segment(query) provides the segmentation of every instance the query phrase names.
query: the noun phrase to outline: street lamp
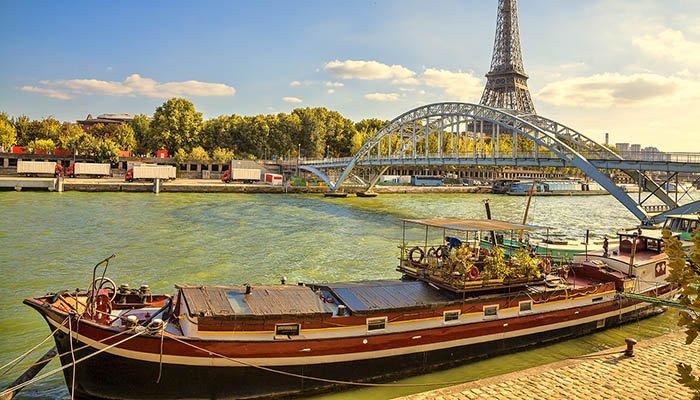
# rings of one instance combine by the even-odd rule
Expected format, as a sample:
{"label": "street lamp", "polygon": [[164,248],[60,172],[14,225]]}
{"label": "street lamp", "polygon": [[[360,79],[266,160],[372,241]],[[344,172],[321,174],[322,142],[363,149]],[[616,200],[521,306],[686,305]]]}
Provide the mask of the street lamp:
{"label": "street lamp", "polygon": [[299,172],[300,156],[300,151],[301,145],[299,142],[298,146],[297,157],[297,171],[296,175],[299,176]]}

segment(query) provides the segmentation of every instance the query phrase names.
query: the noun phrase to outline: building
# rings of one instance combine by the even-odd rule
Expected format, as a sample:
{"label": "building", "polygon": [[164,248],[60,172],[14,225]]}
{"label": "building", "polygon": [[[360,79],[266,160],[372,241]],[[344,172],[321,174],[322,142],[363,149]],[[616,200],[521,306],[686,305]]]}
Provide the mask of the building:
{"label": "building", "polygon": [[99,124],[107,125],[112,124],[128,123],[134,119],[134,116],[127,114],[102,114],[95,118],[89,113],[85,120],[77,120],[76,122],[85,130],[87,130],[94,125]]}

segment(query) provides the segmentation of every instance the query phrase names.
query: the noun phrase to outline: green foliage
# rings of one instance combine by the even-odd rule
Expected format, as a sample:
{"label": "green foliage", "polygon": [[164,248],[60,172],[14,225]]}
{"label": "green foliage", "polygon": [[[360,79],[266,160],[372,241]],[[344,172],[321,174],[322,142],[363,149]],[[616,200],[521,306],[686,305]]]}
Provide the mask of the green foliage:
{"label": "green foliage", "polygon": [[84,141],[87,134],[85,132],[79,125],[72,123],[64,122],[61,127],[61,130],[57,144],[59,148],[64,149],[71,150],[75,150],[81,147],[81,143]]}
{"label": "green foliage", "polygon": [[[700,264],[700,229],[694,231],[691,238],[693,245],[686,254],[678,237],[672,237],[670,231],[664,229],[663,236],[666,247],[665,251],[669,258],[669,264],[671,271],[667,280],[679,286],[681,291],[679,302],[687,307],[691,311],[681,311],[678,325],[685,328],[686,338],[686,344],[690,344],[700,335],[700,321],[697,317],[700,312],[700,272],[698,268]],[[700,382],[692,373],[692,366],[680,362],[677,367],[681,378],[677,380],[695,391],[695,399],[700,400]]]}
{"label": "green foliage", "polygon": [[540,279],[541,275],[539,269],[541,261],[538,258],[531,256],[530,251],[527,247],[520,247],[515,254],[512,254],[509,260],[514,272],[515,276],[519,277]]}
{"label": "green foliage", "polygon": [[189,155],[189,159],[195,161],[208,161],[210,158],[208,153],[200,146],[198,146],[193,148]]}
{"label": "green foliage", "polygon": [[21,146],[27,145],[30,140],[29,138],[30,132],[30,125],[32,121],[25,115],[21,115],[12,119],[12,123],[16,130],[17,136],[17,144]]}
{"label": "green foliage", "polygon": [[694,391],[693,400],[700,400],[700,379],[693,375],[692,370],[692,366],[681,362],[682,363],[677,364],[677,368],[680,378],[676,381],[682,384]]}
{"label": "green foliage", "polygon": [[16,129],[11,122],[3,112],[0,116],[0,146],[8,151],[16,143],[17,139],[17,134]]}
{"label": "green foliage", "polygon": [[230,149],[226,149],[218,147],[212,151],[212,159],[216,161],[223,162],[227,162],[233,159],[234,157],[234,151]]}
{"label": "green foliage", "polygon": [[512,275],[513,271],[506,261],[504,251],[498,246],[493,246],[491,253],[485,260],[483,271],[481,271],[482,280],[497,279],[504,279]]}
{"label": "green foliage", "polygon": [[151,121],[150,117],[140,114],[135,116],[133,120],[129,124],[133,132],[136,145],[134,151],[138,154],[146,155],[155,151],[156,149],[155,143],[150,126]]}
{"label": "green foliage", "polygon": [[175,153],[173,157],[178,165],[184,165],[187,163],[188,159],[188,154],[183,148],[179,148]]}
{"label": "green foliage", "polygon": [[88,133],[98,140],[110,140],[119,150],[130,151],[134,150],[136,147],[136,142],[133,128],[128,123],[123,123],[119,124],[108,124],[110,125],[96,124],[89,129]]}
{"label": "green foliage", "polygon": [[36,152],[40,151],[48,153],[52,152],[57,147],[52,139],[35,139],[29,142],[27,146],[32,149]]}
{"label": "green foliage", "polygon": [[[150,125],[156,147],[166,149],[171,153],[175,153],[178,149],[190,150],[199,144],[199,137],[202,126],[202,114],[196,111],[194,105],[188,100],[181,98],[172,98],[156,109]],[[151,150],[156,150],[156,148],[151,148]]]}
{"label": "green foliage", "polygon": [[107,163],[114,163],[118,162],[119,158],[119,146],[110,139],[105,139],[97,142],[90,152],[95,157],[98,162]]}

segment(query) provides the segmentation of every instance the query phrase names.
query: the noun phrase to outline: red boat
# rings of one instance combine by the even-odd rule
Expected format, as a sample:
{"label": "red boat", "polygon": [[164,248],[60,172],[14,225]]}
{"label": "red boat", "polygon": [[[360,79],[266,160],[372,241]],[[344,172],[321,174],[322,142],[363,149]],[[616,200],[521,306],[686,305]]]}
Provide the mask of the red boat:
{"label": "red boat", "polygon": [[[671,296],[676,289],[664,280],[668,274],[661,238],[621,234],[621,247],[595,256],[589,254],[571,266],[551,267],[547,260],[532,255],[526,248],[508,258],[497,248],[491,253],[479,248],[482,232],[516,232],[534,227],[493,220],[432,220],[405,220],[398,270],[402,279],[321,284],[235,285],[177,285],[174,296],[151,294],[147,285],[135,290],[104,277],[109,262],[87,291],[64,291],[23,301],[43,315],[54,335],[68,388],[77,398],[129,399],[158,398],[243,398],[285,396],[416,374],[559,339],[577,336],[662,312],[662,308],[652,300]],[[419,233],[420,242],[406,238]]]}

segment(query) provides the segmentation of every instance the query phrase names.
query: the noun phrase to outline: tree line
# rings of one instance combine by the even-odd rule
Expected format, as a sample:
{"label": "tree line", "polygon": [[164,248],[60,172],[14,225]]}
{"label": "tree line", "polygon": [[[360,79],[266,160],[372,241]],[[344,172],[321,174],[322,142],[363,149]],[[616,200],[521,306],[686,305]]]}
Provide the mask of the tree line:
{"label": "tree line", "polygon": [[247,159],[303,157],[314,158],[350,156],[358,150],[366,140],[376,133],[387,121],[372,118],[354,122],[337,112],[322,108],[297,108],[289,114],[283,113],[256,116],[222,115],[205,121],[191,102],[181,98],[172,98],[157,108],[152,116],[136,115],[130,123],[112,124],[97,124],[84,131],[77,123],[59,121],[52,117],[34,121],[23,115],[12,118],[0,112],[0,145],[7,151],[14,146],[20,146],[38,152],[51,152],[58,148],[93,157],[99,161],[117,161],[120,151],[128,151],[136,155],[149,156],[161,149],[165,149],[178,160],[190,159],[201,161],[211,159],[225,161],[232,158]]}

